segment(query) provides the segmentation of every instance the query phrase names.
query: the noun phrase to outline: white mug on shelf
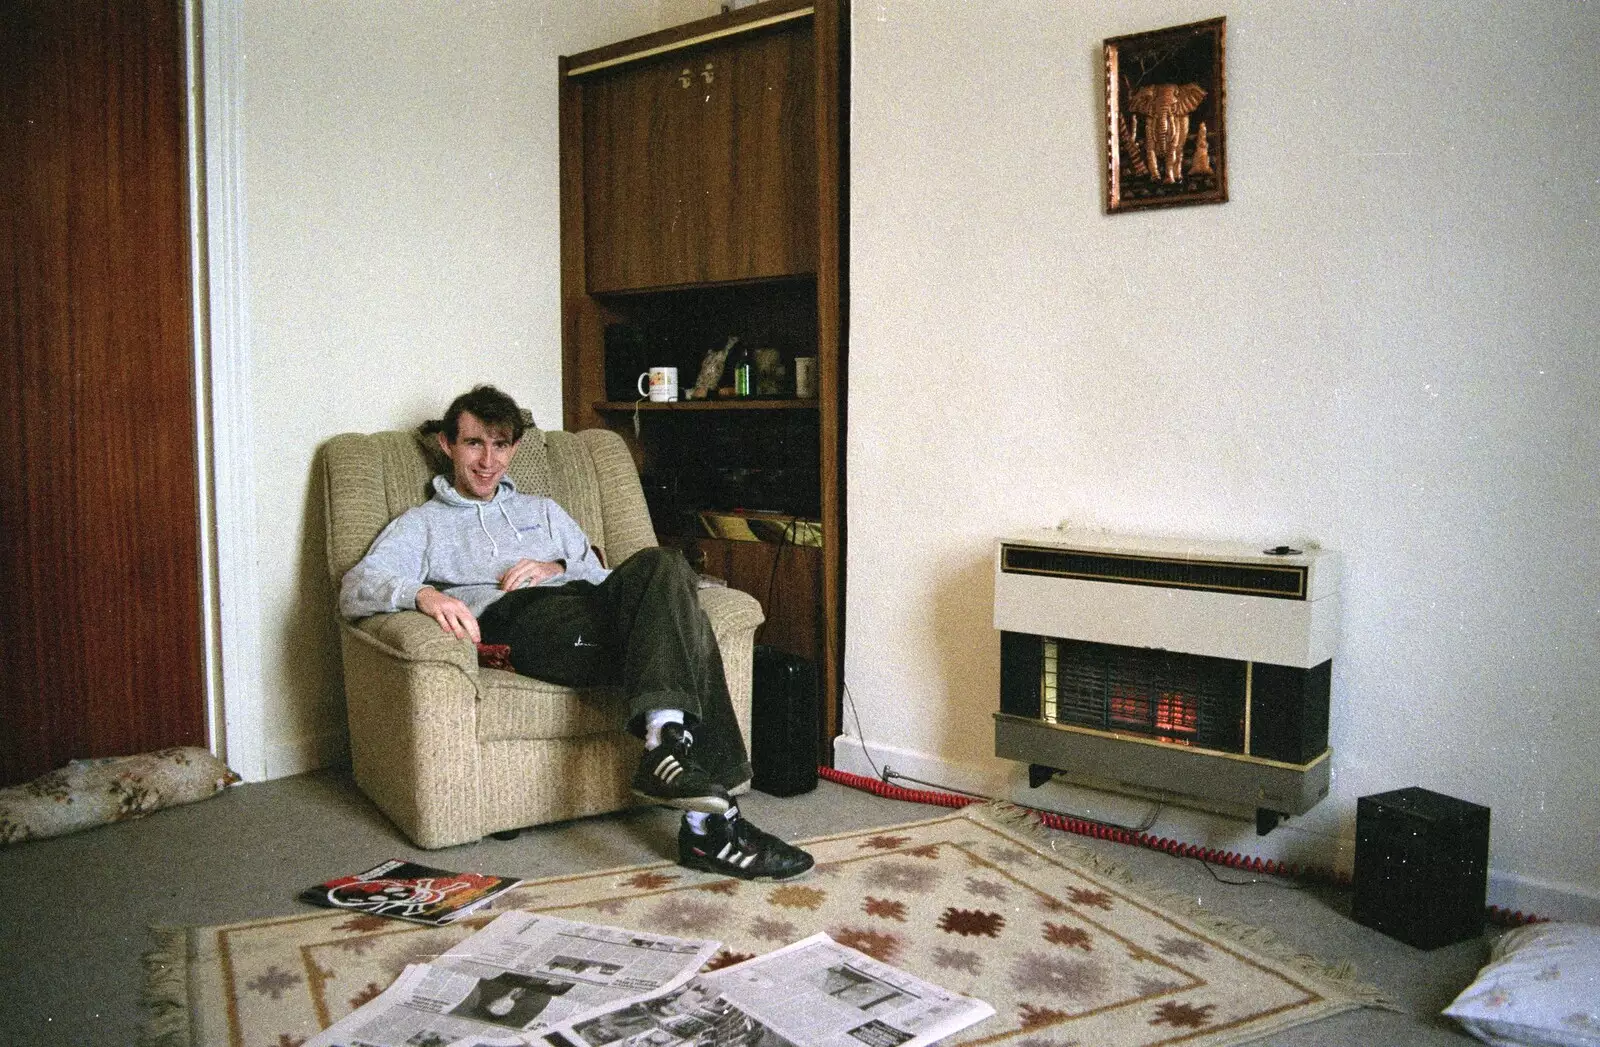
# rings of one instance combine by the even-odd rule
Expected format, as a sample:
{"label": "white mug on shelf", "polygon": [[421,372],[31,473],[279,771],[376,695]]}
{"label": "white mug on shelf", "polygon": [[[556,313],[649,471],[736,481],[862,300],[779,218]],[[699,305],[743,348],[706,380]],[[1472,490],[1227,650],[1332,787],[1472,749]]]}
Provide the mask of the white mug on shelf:
{"label": "white mug on shelf", "polygon": [[678,372],[676,367],[653,367],[639,375],[637,386],[641,398],[647,396],[651,402],[676,402],[678,398]]}

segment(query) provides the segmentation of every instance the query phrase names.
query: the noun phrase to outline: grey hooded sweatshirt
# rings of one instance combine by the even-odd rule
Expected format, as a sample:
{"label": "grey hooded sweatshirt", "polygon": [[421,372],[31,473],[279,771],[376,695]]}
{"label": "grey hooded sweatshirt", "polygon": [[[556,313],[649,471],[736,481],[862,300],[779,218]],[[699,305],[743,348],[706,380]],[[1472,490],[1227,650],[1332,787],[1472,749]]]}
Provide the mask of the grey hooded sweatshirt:
{"label": "grey hooded sweatshirt", "polygon": [[390,521],[364,557],[342,579],[338,610],[348,620],[415,607],[417,591],[429,585],[464,602],[476,617],[503,594],[497,585],[504,573],[522,559],[564,563],[565,571],[539,584],[549,586],[580,580],[598,583],[608,576],[579,525],[552,498],[518,493],[510,479],[503,476],[492,499],[484,502],[461,495],[446,476],[433,478],[434,498]]}

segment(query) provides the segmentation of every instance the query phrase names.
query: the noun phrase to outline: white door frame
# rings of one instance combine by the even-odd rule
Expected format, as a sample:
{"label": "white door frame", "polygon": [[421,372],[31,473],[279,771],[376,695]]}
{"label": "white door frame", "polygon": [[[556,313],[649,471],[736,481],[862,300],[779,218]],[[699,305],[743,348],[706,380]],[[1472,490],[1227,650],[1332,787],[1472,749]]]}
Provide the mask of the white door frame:
{"label": "white door frame", "polygon": [[263,781],[267,773],[260,637],[260,592],[257,572],[255,484],[242,111],[244,90],[243,5],[235,0],[185,0],[187,55],[191,240],[195,349],[194,364],[206,684],[210,747],[247,781]]}

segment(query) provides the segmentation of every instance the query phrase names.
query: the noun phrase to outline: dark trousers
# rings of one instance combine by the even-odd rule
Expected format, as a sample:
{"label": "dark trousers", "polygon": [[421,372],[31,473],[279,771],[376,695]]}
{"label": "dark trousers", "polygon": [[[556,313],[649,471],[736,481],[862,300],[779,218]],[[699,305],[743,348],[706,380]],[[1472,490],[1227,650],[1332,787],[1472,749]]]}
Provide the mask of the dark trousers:
{"label": "dark trousers", "polygon": [[655,709],[681,709],[694,737],[694,759],[720,784],[730,788],[749,780],[752,772],[727,689],[721,657],[711,625],[697,599],[698,577],[679,551],[650,547],[633,555],[599,584],[581,581],[515,590],[497,599],[478,619],[483,643],[509,645],[511,662],[518,673],[554,683],[577,687],[619,683],[629,705],[628,730],[642,737],[646,714]]}

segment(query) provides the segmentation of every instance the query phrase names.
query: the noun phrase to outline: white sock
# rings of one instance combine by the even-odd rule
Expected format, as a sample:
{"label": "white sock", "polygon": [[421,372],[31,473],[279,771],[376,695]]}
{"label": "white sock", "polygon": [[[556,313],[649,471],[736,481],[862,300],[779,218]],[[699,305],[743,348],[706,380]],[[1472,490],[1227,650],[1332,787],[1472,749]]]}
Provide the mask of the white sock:
{"label": "white sock", "polygon": [[[695,811],[685,811],[684,819],[692,833],[703,836],[706,832],[707,820],[714,816],[705,812]],[[739,817],[738,806],[731,806],[722,816],[726,821],[731,822]]]}
{"label": "white sock", "polygon": [[666,724],[675,723],[680,725],[684,724],[684,715],[681,710],[673,709],[655,709],[647,713],[645,725],[645,736],[644,740],[646,749],[653,749],[659,746],[661,731]]}

